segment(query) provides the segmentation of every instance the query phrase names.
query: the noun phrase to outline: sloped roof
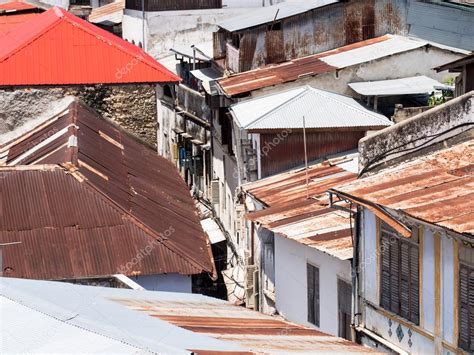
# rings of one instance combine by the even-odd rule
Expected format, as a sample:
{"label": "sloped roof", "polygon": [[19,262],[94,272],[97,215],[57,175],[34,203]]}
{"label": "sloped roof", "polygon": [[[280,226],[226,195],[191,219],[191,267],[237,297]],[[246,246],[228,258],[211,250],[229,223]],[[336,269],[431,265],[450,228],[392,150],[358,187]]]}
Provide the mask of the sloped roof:
{"label": "sloped roof", "polygon": [[[357,162],[357,154],[342,154],[336,158],[332,159],[310,166],[308,170],[309,183],[306,187],[306,170],[302,168],[283,173],[264,179],[243,185],[243,189],[246,193],[267,206],[262,210],[246,214],[247,219],[258,223],[263,227],[279,235],[323,252],[345,261],[353,257],[351,216],[348,212],[332,209],[329,205],[329,201],[324,195],[329,188],[347,183],[356,179],[358,174],[346,168],[348,162],[353,161]],[[310,199],[306,198],[309,193]]]}
{"label": "sloped roof", "polygon": [[[203,231],[188,188],[172,164],[110,123],[101,119],[82,105],[75,102],[66,111],[12,142],[0,147],[0,161],[5,166],[0,168],[0,191],[9,191],[0,195],[0,206],[10,206],[0,214],[0,242],[22,241],[22,244],[11,246],[3,261],[4,267],[12,267],[9,276],[42,279],[60,279],[111,275],[116,273],[141,274],[178,273],[188,275],[214,271],[209,241]],[[132,261],[150,245],[152,249],[150,255],[126,268],[128,262]]]}
{"label": "sloped roof", "polygon": [[425,76],[415,76],[413,77],[409,77],[397,79],[376,81],[356,82],[347,84],[356,92],[365,96],[384,96],[399,95],[422,94],[431,94],[433,91],[442,89],[447,90],[452,90],[453,88],[447,85],[445,85],[435,80]]}
{"label": "sloped roof", "polygon": [[117,0],[112,2],[105,5],[99,7],[93,8],[88,18],[89,22],[94,23],[99,23],[105,25],[112,25],[117,24],[122,22],[123,15],[125,7],[125,0]]}
{"label": "sloped roof", "polygon": [[333,188],[336,193],[355,201],[404,213],[419,220],[465,235],[474,236],[474,139],[453,146],[415,159],[392,168],[387,169],[368,177],[365,177],[351,183]]}
{"label": "sloped roof", "polygon": [[165,68],[140,48],[96,26],[85,21],[58,7],[54,7],[11,31],[7,36],[0,37],[0,86],[21,86],[103,84],[146,83],[177,82],[181,79]]}
{"label": "sloped roof", "polygon": [[221,88],[226,95],[232,96],[275,85],[295,81],[303,77],[313,76],[330,72],[379,59],[393,55],[429,46],[433,46],[444,50],[466,55],[467,51],[442,45],[435,43],[413,38],[387,34],[383,36],[355,43],[332,50],[282,63],[261,68],[229,76],[218,81]]}
{"label": "sloped roof", "polygon": [[[16,352],[21,345],[32,353],[41,352],[68,353],[77,349],[73,347],[78,339],[71,338],[77,334],[81,340],[92,339],[93,343],[80,348],[100,352],[99,345],[110,345],[111,352],[162,353],[251,354],[296,352],[303,353],[373,353],[373,349],[364,347],[343,339],[323,333],[315,329],[301,326],[251,310],[234,305],[229,302],[197,294],[177,293],[84,286],[58,282],[12,279],[3,279],[0,291],[0,304],[2,308],[2,321],[9,325],[5,329],[8,335],[0,344],[0,353]],[[83,330],[97,336],[85,336]],[[47,316],[50,321],[45,324],[43,316]],[[21,342],[15,335],[21,334]]]}
{"label": "sloped roof", "polygon": [[301,14],[312,10],[318,8],[339,2],[339,0],[287,0],[285,2],[271,6],[256,9],[243,16],[238,16],[219,23],[218,26],[226,30],[231,32],[245,29],[268,23]]}
{"label": "sloped roof", "polygon": [[306,128],[355,128],[378,129],[389,126],[393,123],[384,116],[366,108],[352,98],[307,86],[235,104],[231,108],[232,113],[242,128],[249,130],[284,129],[298,129],[303,128],[303,116],[305,120]]}
{"label": "sloped roof", "polygon": [[0,3],[0,37],[5,34],[24,23],[29,21],[39,15],[44,10],[31,4],[23,2],[10,2],[6,3]]}

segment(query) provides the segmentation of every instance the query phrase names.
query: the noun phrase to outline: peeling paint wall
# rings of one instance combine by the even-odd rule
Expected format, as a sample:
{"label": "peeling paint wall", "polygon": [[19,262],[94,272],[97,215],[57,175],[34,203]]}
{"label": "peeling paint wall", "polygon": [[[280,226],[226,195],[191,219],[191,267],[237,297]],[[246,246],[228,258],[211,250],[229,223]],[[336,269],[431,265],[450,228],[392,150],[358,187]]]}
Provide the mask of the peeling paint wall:
{"label": "peeling paint wall", "polygon": [[[320,8],[279,21],[280,28],[269,30],[269,23],[250,29],[246,29],[232,33],[222,30],[225,34],[221,40],[235,40],[236,36],[241,36],[240,43],[234,43],[234,47],[240,47],[240,60],[241,72],[257,68],[265,64],[281,62],[306,56],[383,35],[387,33],[406,35],[408,31],[406,23],[407,0],[356,0],[349,2],[339,3]],[[281,32],[282,43],[275,44],[274,39],[274,32]],[[246,42],[258,43],[256,46],[247,46]]]}

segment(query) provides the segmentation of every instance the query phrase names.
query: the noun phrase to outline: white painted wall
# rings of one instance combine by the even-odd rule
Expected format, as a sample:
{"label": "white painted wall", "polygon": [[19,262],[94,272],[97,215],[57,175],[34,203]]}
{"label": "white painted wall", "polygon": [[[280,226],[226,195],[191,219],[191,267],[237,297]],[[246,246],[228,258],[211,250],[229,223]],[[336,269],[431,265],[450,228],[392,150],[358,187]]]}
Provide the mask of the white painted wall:
{"label": "white painted wall", "polygon": [[285,0],[223,0],[223,8],[239,8],[244,7],[248,8],[255,7],[259,7],[275,5],[279,3],[285,2]]}
{"label": "white painted wall", "polygon": [[157,275],[146,275],[131,277],[134,281],[143,287],[147,290],[154,291],[179,292],[186,293],[192,293],[192,277],[178,274],[161,274]]}
{"label": "white painted wall", "polygon": [[[146,39],[146,51],[151,54],[154,58],[159,59],[170,56],[170,48],[190,47],[193,44],[198,44],[208,42],[212,42],[213,38],[212,33],[217,30],[217,24],[224,20],[238,16],[247,14],[255,9],[241,7],[201,10],[146,12],[146,28],[145,33]],[[126,9],[124,15],[122,25],[122,37],[130,42],[134,40],[136,44],[140,41],[143,43],[142,28],[142,11]]]}
{"label": "white painted wall", "polygon": [[[437,343],[426,336],[422,332],[435,336],[435,238],[441,238],[441,333],[438,339],[440,345],[442,340],[452,345],[457,341],[453,338],[454,318],[454,288],[459,286],[454,284],[455,277],[454,272],[454,245],[455,241],[444,233],[435,234],[433,230],[427,227],[423,227],[422,250],[420,248],[420,264],[422,272],[420,280],[420,326],[412,325],[411,347],[409,341],[409,328],[404,324],[399,322],[400,317],[394,315],[390,317],[393,325],[389,326],[389,318],[379,311],[379,265],[377,261],[377,250],[376,217],[365,208],[363,214],[362,257],[363,263],[360,267],[362,284],[360,292],[362,296],[363,326],[398,347],[408,352],[422,354],[435,353]],[[404,334],[403,340],[399,341],[396,335],[396,329],[400,323]]]}
{"label": "white painted wall", "polygon": [[307,262],[319,267],[320,285],[320,330],[337,336],[338,330],[337,280],[339,278],[351,283],[351,269],[350,260],[343,261],[292,240],[279,236],[275,236],[275,277],[276,299],[276,308],[281,315],[290,321],[307,326],[314,327],[311,323],[307,322]]}

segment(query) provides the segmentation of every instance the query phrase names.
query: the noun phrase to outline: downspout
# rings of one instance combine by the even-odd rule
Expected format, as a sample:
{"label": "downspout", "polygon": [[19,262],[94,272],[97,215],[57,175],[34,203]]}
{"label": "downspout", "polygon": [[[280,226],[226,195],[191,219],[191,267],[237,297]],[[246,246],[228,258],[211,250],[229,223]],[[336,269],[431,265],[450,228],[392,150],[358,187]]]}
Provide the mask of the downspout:
{"label": "downspout", "polygon": [[359,327],[360,307],[358,298],[359,284],[359,240],[361,224],[360,223],[360,207],[354,216],[355,221],[354,230],[354,234],[352,238],[353,244],[353,249],[352,270],[351,274],[352,282],[352,298],[351,327],[351,339],[353,342],[357,342],[357,333],[356,329]]}

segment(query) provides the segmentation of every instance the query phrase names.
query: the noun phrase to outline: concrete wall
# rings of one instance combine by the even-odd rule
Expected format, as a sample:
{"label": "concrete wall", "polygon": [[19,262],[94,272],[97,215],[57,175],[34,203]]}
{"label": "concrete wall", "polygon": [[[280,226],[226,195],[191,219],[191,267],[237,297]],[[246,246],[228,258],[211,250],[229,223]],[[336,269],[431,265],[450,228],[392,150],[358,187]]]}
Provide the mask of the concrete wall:
{"label": "concrete wall", "polygon": [[[377,238],[376,217],[369,211],[364,208],[362,219],[362,239],[363,261],[359,268],[361,275],[361,287],[360,292],[363,318],[360,323],[364,328],[380,336],[390,343],[407,352],[420,354],[429,353],[435,353],[435,349],[446,353],[448,348],[441,346],[442,341],[455,348],[458,340],[454,338],[455,308],[455,290],[458,286],[455,272],[456,268],[455,263],[457,259],[455,255],[457,241],[443,232],[433,230],[425,226],[421,226],[420,239],[420,325],[416,326],[400,317],[383,310],[379,305],[380,291],[380,254],[377,248]],[[441,254],[440,275],[436,274],[436,263],[435,252],[438,242]],[[436,309],[435,289],[441,286],[440,303],[440,310]],[[400,326],[403,332],[403,339],[399,341],[395,331]],[[436,320],[438,316],[440,327],[439,331],[436,330]]]}
{"label": "concrete wall", "polygon": [[[432,138],[430,145],[446,140],[472,128],[472,125],[465,125],[474,122],[474,91],[452,100],[447,103],[434,108],[381,131],[375,134],[362,139],[359,143],[359,166],[365,166],[376,158],[391,150],[392,154],[384,158],[379,158],[378,163],[384,162],[384,167],[395,163],[407,155],[403,152],[408,149],[416,147]],[[447,132],[438,138],[432,136],[442,132]],[[456,127],[465,124],[457,129]]]}
{"label": "concrete wall", "polygon": [[66,96],[73,96],[79,98],[95,110],[103,117],[114,121],[127,130],[141,138],[151,145],[157,146],[157,102],[155,98],[155,87],[150,85],[130,85],[128,86],[114,86],[76,87],[41,89],[30,89],[10,91],[0,91],[0,134],[13,130],[38,117],[44,110],[48,111],[48,107],[54,107],[60,105],[60,100]]}
{"label": "concrete wall", "polygon": [[338,311],[337,282],[338,278],[351,283],[351,268],[350,261],[343,261],[292,240],[279,236],[275,236],[275,267],[276,307],[279,313],[290,321],[307,326],[314,327],[311,323],[307,322],[307,263],[319,267],[320,287],[320,330],[338,336]]}
{"label": "concrete wall", "polygon": [[[194,44],[198,44],[208,42],[212,42],[213,35],[212,34],[217,28],[216,24],[226,19],[241,15],[244,15],[253,9],[237,7],[231,8],[201,10],[173,11],[147,12],[146,17],[145,34],[146,38],[145,44],[145,48],[149,54],[158,59],[170,56],[170,48],[188,47]],[[122,37],[130,42],[133,40],[136,44],[143,43],[142,16],[141,11],[125,9],[122,25]]]}
{"label": "concrete wall", "polygon": [[275,5],[279,3],[285,2],[285,0],[223,0],[222,4],[223,8],[246,8],[259,7]]}
{"label": "concrete wall", "polygon": [[132,277],[131,278],[140,285],[147,290],[152,291],[180,292],[185,293],[192,293],[192,277],[178,274],[162,274],[158,275],[147,275]]}

